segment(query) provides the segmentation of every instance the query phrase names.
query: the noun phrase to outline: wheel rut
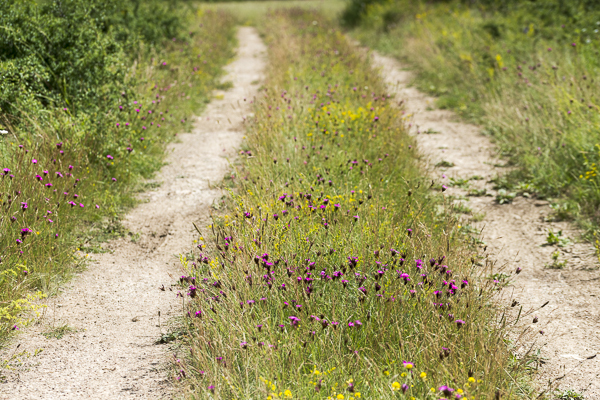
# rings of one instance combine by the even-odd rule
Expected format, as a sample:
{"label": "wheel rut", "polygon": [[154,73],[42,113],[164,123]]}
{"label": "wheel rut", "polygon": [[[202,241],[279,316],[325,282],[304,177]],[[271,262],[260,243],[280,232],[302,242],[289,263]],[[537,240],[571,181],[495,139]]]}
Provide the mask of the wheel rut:
{"label": "wheel rut", "polygon": [[[462,197],[461,201],[476,213],[485,213],[483,220],[472,225],[482,232],[482,239],[488,247],[485,253],[495,264],[495,271],[505,271],[513,276],[518,267],[523,269],[513,283],[503,291],[503,302],[510,304],[515,299],[524,310],[533,312],[527,316],[529,334],[516,354],[523,354],[532,347],[541,349],[539,356],[540,364],[538,379],[541,388],[546,388],[549,381],[563,389],[573,389],[591,399],[600,399],[600,356],[589,359],[600,352],[600,292],[598,262],[594,247],[587,243],[572,243],[561,247],[545,245],[548,231],[562,231],[563,236],[574,240],[581,234],[569,222],[548,222],[551,211],[548,202],[531,198],[516,197],[512,203],[499,205],[494,196],[498,194],[490,180],[506,171],[494,145],[478,126],[459,122],[457,116],[450,111],[435,109],[435,99],[427,96],[411,86],[413,77],[399,61],[372,51],[371,60],[398,101],[403,101],[405,112],[410,124],[410,131],[416,138],[421,152],[427,160],[432,178],[448,186],[448,194]],[[470,188],[487,192],[484,196],[466,197],[467,191],[450,185],[450,179],[469,179],[475,176],[483,178],[469,181]],[[555,251],[559,251],[559,261],[567,261],[563,269],[547,268]],[[533,317],[538,317],[538,322],[534,324]]]}
{"label": "wheel rut", "polygon": [[[70,282],[59,295],[49,299],[44,317],[20,334],[1,358],[5,359],[20,353],[22,364],[8,373],[6,382],[0,384],[0,399],[110,399],[122,397],[152,399],[172,397],[167,367],[168,346],[153,344],[167,331],[165,326],[172,317],[179,316],[181,302],[176,298],[177,288],[172,286],[180,272],[179,254],[189,251],[195,237],[193,223],[207,223],[211,205],[223,195],[210,184],[220,182],[229,168],[229,161],[235,157],[244,133],[244,121],[251,111],[250,104],[263,77],[266,48],[254,28],[242,27],[238,32],[239,46],[235,60],[226,67],[227,75],[224,80],[233,82],[232,89],[219,93],[197,120],[192,133],[178,135],[178,141],[169,146],[167,160],[157,177],[162,186],[141,195],[143,202],[124,217],[124,224],[137,240],[123,238],[106,244],[107,253],[97,254],[88,269]],[[42,335],[50,327],[66,325],[75,330],[61,339],[47,338]],[[35,357],[36,350],[44,350]]]}

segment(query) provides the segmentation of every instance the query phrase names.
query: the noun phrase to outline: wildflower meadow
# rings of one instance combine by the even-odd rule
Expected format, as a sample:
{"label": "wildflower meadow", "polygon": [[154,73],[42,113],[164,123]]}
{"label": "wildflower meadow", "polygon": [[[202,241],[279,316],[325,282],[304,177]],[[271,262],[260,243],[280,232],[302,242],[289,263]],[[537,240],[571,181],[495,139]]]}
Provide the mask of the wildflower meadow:
{"label": "wildflower meadow", "polygon": [[313,10],[272,11],[261,24],[269,50],[269,69],[264,87],[253,101],[255,116],[247,125],[247,137],[233,174],[225,211],[214,215],[211,226],[198,226],[198,247],[181,259],[186,272],[180,279],[184,316],[177,325],[183,339],[173,360],[178,387],[188,398],[267,399],[394,399],[516,398],[530,393],[523,367],[510,356],[511,345],[505,330],[509,318],[501,313],[495,296],[503,286],[487,276],[489,265],[481,260],[469,237],[462,233],[440,186],[432,186],[403,122],[405,117],[397,100],[391,98],[361,52],[351,45],[336,23]]}

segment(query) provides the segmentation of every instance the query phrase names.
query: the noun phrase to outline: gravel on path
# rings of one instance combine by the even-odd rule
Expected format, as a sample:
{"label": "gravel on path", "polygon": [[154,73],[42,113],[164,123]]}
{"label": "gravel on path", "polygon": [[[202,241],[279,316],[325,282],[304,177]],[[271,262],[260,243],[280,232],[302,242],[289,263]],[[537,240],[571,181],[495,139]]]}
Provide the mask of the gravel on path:
{"label": "gravel on path", "polygon": [[[251,111],[250,104],[257,91],[265,66],[266,48],[254,28],[243,27],[238,30],[239,46],[236,59],[226,67],[227,75],[224,80],[233,82],[233,89],[218,93],[197,122],[192,133],[178,135],[178,140],[169,146],[167,164],[156,177],[163,184],[157,189],[141,195],[143,202],[124,217],[124,224],[129,231],[140,235],[135,242],[126,237],[109,243],[105,246],[109,252],[95,255],[89,268],[71,281],[60,295],[49,299],[45,315],[40,322],[28,328],[16,338],[2,359],[26,350],[30,355],[21,357],[23,365],[8,374],[6,383],[0,383],[0,399],[114,399],[123,397],[148,399],[169,398],[171,389],[167,365],[169,346],[153,344],[167,331],[166,323],[180,312],[175,283],[180,272],[179,254],[189,251],[195,237],[193,222],[206,225],[210,206],[219,200],[223,193],[210,185],[220,182],[229,168],[229,161],[235,157],[244,133],[244,120]],[[60,326],[66,324],[76,330],[60,339],[45,338],[42,334],[51,326]],[[44,350],[34,357],[37,349]]]}

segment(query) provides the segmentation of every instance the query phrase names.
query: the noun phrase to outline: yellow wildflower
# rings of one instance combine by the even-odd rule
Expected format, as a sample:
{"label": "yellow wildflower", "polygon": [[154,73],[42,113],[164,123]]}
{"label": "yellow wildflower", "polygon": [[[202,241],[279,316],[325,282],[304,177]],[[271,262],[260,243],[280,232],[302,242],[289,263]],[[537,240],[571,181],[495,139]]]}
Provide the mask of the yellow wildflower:
{"label": "yellow wildflower", "polygon": [[392,383],[392,390],[396,391],[401,389],[401,385],[396,381]]}

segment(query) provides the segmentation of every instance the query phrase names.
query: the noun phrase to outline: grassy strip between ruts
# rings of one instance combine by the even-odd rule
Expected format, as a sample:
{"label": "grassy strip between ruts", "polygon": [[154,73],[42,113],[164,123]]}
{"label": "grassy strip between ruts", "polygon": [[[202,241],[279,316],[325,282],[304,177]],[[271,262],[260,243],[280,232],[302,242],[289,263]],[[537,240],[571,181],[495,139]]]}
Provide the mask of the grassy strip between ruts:
{"label": "grassy strip between ruts", "polygon": [[235,173],[236,191],[232,195],[228,214],[215,217],[213,225],[201,229],[200,246],[182,261],[189,272],[180,279],[186,290],[185,340],[175,361],[179,387],[189,398],[266,399],[283,398],[368,399],[511,398],[528,395],[519,361],[511,363],[503,320],[491,300],[500,287],[491,279],[483,279],[485,267],[479,266],[440,194],[429,191],[431,181],[422,174],[413,142],[405,130],[400,110],[394,107],[379,78],[331,21],[314,12],[297,9],[269,14],[263,26],[269,48],[268,80],[255,102],[255,118],[249,125],[243,164]]}
{"label": "grassy strip between ruts", "polygon": [[463,116],[484,126],[484,132],[492,135],[502,153],[516,169],[497,181],[497,186],[519,193],[535,194],[552,200],[556,219],[576,218],[590,238],[595,237],[600,221],[600,191],[598,169],[600,162],[600,107],[598,97],[598,56],[600,49],[600,9],[597,2],[544,0],[540,1],[508,1],[508,6],[502,7],[503,2],[474,1],[467,4],[458,1],[430,2],[396,0],[392,1],[371,1],[369,6],[360,8],[362,15],[348,13],[349,23],[360,17],[361,25],[354,33],[363,43],[405,60],[415,67],[417,87],[438,97],[437,106],[454,110]]}
{"label": "grassy strip between ruts", "polygon": [[118,223],[119,215],[134,203],[133,196],[143,178],[150,177],[161,166],[166,144],[173,139],[176,133],[191,126],[187,119],[209,101],[211,90],[217,86],[222,67],[233,54],[235,24],[229,14],[210,12],[193,14],[181,29],[189,28],[182,38],[166,40],[155,48],[144,50],[128,69],[130,87],[122,95],[110,96],[121,98],[102,114],[86,115],[85,111],[76,113],[68,107],[45,110],[43,118],[31,117],[11,129],[10,136],[2,138],[0,189],[2,200],[0,223],[0,343],[14,331],[27,324],[40,305],[36,300],[44,296],[88,258],[90,252],[101,251],[100,241],[125,233]]}

